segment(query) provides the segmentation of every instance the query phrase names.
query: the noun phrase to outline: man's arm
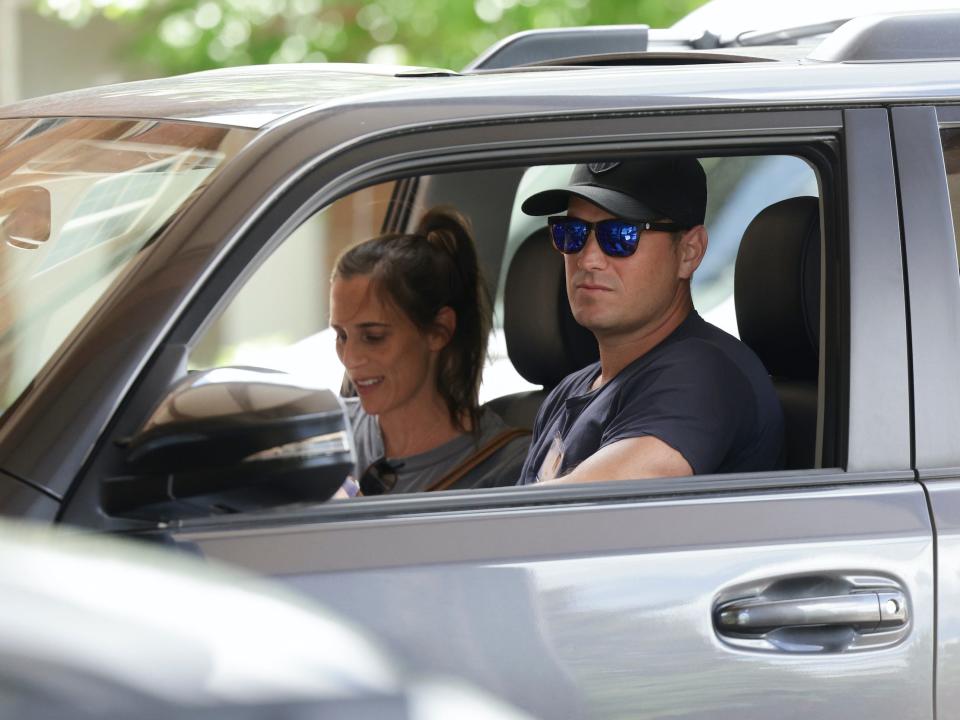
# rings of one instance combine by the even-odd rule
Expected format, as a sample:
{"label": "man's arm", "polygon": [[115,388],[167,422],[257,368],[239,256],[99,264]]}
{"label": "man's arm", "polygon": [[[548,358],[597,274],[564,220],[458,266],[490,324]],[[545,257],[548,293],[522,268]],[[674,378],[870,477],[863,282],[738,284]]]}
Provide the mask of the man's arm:
{"label": "man's arm", "polygon": [[602,448],[582,462],[571,472],[561,477],[544,480],[543,484],[564,484],[614,480],[641,479],[657,477],[673,477],[694,475],[693,469],[681,453],[656,437],[649,436],[619,440]]}

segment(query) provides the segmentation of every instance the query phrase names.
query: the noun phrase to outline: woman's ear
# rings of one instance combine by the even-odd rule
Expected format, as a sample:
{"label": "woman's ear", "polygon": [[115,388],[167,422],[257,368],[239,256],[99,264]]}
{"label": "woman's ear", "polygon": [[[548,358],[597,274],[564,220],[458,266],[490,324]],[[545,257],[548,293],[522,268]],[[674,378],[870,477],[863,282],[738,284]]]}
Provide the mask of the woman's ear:
{"label": "woman's ear", "polygon": [[438,352],[444,348],[449,343],[452,338],[456,328],[456,313],[450,306],[444,306],[436,314],[431,331],[427,333],[428,345],[429,349],[433,351]]}

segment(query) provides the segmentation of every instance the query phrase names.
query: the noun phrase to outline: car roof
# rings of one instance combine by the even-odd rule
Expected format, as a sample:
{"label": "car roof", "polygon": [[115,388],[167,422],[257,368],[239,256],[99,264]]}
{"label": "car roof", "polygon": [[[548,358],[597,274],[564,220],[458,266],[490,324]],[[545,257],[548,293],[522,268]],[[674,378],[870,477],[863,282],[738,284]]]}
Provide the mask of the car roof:
{"label": "car roof", "polygon": [[692,35],[706,30],[722,37],[734,37],[744,32],[809,25],[832,20],[884,13],[904,12],[908,10],[912,13],[930,10],[947,10],[960,8],[959,0],[913,0],[910,7],[902,0],[808,0],[790,3],[765,0],[710,0],[692,11],[670,27],[672,31]]}
{"label": "car roof", "polygon": [[22,101],[0,109],[0,117],[125,117],[155,119],[176,119],[251,128],[259,128],[287,114],[310,106],[348,99],[387,88],[397,88],[415,82],[397,75],[439,71],[432,69],[342,63],[344,64],[285,64],[233,67],[199,72],[177,76],[86,88]]}
{"label": "car roof", "polygon": [[0,118],[57,117],[98,117],[182,120],[258,129],[312,113],[324,114],[339,106],[421,103],[428,119],[430,103],[461,103],[465,117],[509,116],[542,111],[604,109],[669,109],[687,106],[714,107],[784,106],[934,101],[956,97],[960,61],[850,63],[789,60],[700,64],[517,68],[504,71],[463,74],[427,68],[337,64],[267,65],[212,70],[181,76],[90,88],[33,99],[0,108]]}

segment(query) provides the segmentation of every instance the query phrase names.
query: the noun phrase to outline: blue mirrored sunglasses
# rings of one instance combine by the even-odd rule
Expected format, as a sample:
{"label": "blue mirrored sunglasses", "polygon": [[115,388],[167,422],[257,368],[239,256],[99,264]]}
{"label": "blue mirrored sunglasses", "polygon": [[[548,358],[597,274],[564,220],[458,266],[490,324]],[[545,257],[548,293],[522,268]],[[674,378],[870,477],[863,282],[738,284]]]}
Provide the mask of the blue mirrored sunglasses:
{"label": "blue mirrored sunglasses", "polygon": [[585,246],[591,231],[594,231],[599,246],[604,254],[614,257],[627,257],[635,253],[641,233],[646,230],[673,232],[688,229],[675,223],[663,223],[643,221],[631,221],[616,219],[608,219],[593,223],[578,218],[566,216],[553,216],[548,218],[548,225],[553,243],[557,250],[565,254],[574,254],[580,252]]}

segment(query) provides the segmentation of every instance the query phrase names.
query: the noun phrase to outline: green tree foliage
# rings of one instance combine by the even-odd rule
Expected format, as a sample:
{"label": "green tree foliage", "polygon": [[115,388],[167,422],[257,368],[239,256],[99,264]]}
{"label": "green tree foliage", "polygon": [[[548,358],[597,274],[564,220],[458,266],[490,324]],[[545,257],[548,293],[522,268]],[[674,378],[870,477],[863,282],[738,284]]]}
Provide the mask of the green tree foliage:
{"label": "green tree foliage", "polygon": [[704,0],[38,0],[40,11],[79,27],[96,15],[130,26],[133,41],[125,50],[125,59],[149,73],[174,74],[216,67],[256,63],[328,61],[337,62],[385,62],[459,69],[494,42],[514,32],[536,28],[599,24],[641,23],[666,28]]}

